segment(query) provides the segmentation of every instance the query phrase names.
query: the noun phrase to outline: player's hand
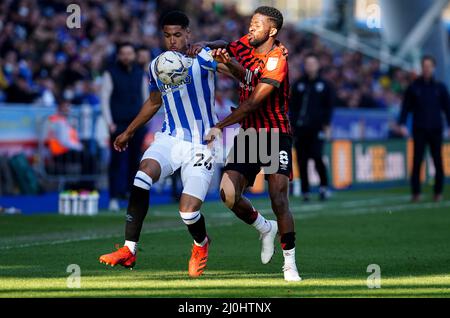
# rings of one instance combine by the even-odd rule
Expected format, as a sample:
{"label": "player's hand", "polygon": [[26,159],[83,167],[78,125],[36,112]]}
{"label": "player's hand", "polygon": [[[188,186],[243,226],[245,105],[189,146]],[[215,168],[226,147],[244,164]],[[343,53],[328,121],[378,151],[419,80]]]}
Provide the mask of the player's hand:
{"label": "player's hand", "polygon": [[208,144],[208,148],[212,148],[213,146],[214,141],[220,138],[222,134],[222,130],[216,127],[212,127],[208,133],[205,138],[205,140]]}
{"label": "player's hand", "polygon": [[221,48],[219,49],[215,49],[211,51],[211,55],[215,60],[216,62],[226,64],[231,62],[231,57],[228,52],[225,48]]}
{"label": "player's hand", "polygon": [[122,152],[126,150],[128,146],[128,141],[131,139],[132,135],[125,131],[116,138],[113,145],[115,150],[119,152]]}
{"label": "player's hand", "polygon": [[408,137],[409,135],[409,134],[408,130],[406,126],[403,125],[399,127],[399,134],[404,137]]}
{"label": "player's hand", "polygon": [[287,57],[288,57],[289,53],[288,49],[284,46],[281,42],[277,41],[277,45],[279,46],[282,51],[284,56]]}
{"label": "player's hand", "polygon": [[204,41],[199,42],[195,43],[191,45],[190,44],[186,52],[186,55],[192,57],[194,57],[198,55],[202,49],[206,46],[206,42]]}

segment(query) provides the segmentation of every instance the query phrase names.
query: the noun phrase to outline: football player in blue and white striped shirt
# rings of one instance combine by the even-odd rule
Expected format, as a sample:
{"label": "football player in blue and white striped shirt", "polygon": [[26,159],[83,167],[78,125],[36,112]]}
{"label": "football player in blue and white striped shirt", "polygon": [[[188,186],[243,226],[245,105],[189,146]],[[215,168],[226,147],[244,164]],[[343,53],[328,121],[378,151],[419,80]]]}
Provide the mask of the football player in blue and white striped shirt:
{"label": "football player in blue and white striped shirt", "polygon": [[[210,129],[218,120],[214,110],[215,72],[219,71],[231,75],[230,69],[238,76],[244,71],[237,62],[232,61],[234,67],[230,68],[225,65],[215,61],[205,48],[192,61],[188,75],[180,85],[165,85],[156,77],[154,60],[149,66],[150,96],[144,104],[139,114],[124,132],[114,141],[114,146],[117,151],[124,151],[129,140],[137,129],[149,121],[162,105],[165,111],[165,119],[161,132],[156,133],[154,141],[144,154],[132,188],[126,218],[125,245],[113,253],[100,256],[100,262],[112,265],[120,264],[126,267],[133,267],[136,260],[136,247],[149,205],[149,191],[154,183],[174,173],[177,169],[181,169],[181,176],[183,184],[183,190],[180,200],[179,213],[194,240],[191,258],[189,262],[189,276],[194,277],[200,276],[205,269],[208,256],[209,239],[206,232],[205,221],[200,209],[206,195],[214,170],[214,157],[204,138]],[[179,11],[172,11],[164,16],[161,23],[165,44],[168,50],[177,51],[183,54],[188,50],[190,33],[188,16]]]}

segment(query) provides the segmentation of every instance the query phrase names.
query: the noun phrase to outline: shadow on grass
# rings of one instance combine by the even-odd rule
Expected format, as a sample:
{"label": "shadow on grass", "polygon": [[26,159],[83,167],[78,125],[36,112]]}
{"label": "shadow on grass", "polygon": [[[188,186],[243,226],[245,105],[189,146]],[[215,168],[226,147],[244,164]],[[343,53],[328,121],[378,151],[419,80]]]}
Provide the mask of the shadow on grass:
{"label": "shadow on grass", "polygon": [[5,297],[17,295],[21,295],[21,297],[33,297],[33,293],[41,297],[50,297],[54,296],[71,297],[186,297],[190,298],[203,297],[230,297],[234,298],[247,297],[450,297],[449,285],[438,284],[422,285],[391,285],[378,289],[369,289],[357,284],[343,286],[329,285],[321,285],[317,286],[297,284],[289,284],[286,283],[272,286],[270,291],[266,291],[262,286],[215,286],[211,287],[202,285],[201,290],[195,286],[179,286],[175,289],[173,286],[145,287],[123,287],[117,288],[113,287],[83,288],[79,289],[57,288],[32,288],[0,290],[0,296]]}

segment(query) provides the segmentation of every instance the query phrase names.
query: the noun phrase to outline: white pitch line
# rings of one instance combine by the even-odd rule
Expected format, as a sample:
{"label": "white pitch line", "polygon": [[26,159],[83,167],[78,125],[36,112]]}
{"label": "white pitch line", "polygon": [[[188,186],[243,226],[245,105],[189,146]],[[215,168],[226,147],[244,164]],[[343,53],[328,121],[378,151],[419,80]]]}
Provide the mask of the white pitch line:
{"label": "white pitch line", "polygon": [[[294,218],[301,219],[312,218],[325,215],[334,216],[356,215],[360,215],[378,213],[389,213],[407,210],[416,210],[422,208],[430,209],[450,206],[450,201],[444,201],[440,203],[434,203],[430,202],[426,203],[406,204],[400,204],[389,206],[378,206],[344,210],[336,208],[339,212],[316,213],[322,209],[322,205],[310,206],[309,205],[292,207],[291,212],[303,212],[300,214],[296,214]],[[48,245],[66,244],[69,243],[93,240],[113,238],[122,236],[122,234],[109,234],[105,235],[89,235],[74,239],[69,239],[46,242],[39,242],[16,245],[4,246],[0,247],[0,250],[7,250],[17,248],[23,248]],[[168,232],[184,230],[186,227],[175,227],[171,228],[161,228],[144,230],[141,234],[147,234]],[[214,217],[235,218],[234,214],[230,212],[222,212],[214,214]],[[225,223],[212,225],[208,227],[229,226],[234,224],[237,222],[229,222]],[[261,209],[260,212],[265,215],[272,213],[272,209]],[[154,210],[153,214],[162,213]],[[372,199],[371,202],[373,202],[377,199]],[[168,214],[160,214],[164,216]],[[384,201],[380,199],[379,202]]]}
{"label": "white pitch line", "polygon": [[[383,204],[387,201],[402,200],[410,197],[405,195],[398,196],[390,196],[387,198],[379,198],[367,199],[355,200],[339,202],[330,202],[334,204],[331,206],[325,203],[308,203],[300,205],[294,206],[293,207],[291,203],[291,212],[301,212],[318,211],[324,208],[347,208],[363,206],[366,204]],[[235,218],[234,212],[230,211],[226,211],[227,209],[224,205],[223,208],[224,212],[211,213],[209,215],[220,218]],[[148,212],[150,216],[162,216],[171,217],[170,213],[155,210]],[[266,214],[272,213],[272,209],[258,209],[259,213]],[[178,217],[178,215],[174,215],[174,217]]]}
{"label": "white pitch line", "polygon": [[[387,202],[385,201],[402,200],[408,198],[409,196],[402,195],[400,196],[389,196],[391,197],[380,199],[382,198],[365,199],[348,201],[338,202],[334,205],[331,206],[324,203],[317,203],[313,204],[309,203],[300,205],[293,206],[291,205],[291,212],[298,212],[307,213],[321,210],[325,208],[344,209],[363,206],[366,204],[372,205],[383,204]],[[214,217],[228,219],[235,218],[234,212],[230,211],[225,211],[228,209],[224,206],[223,208],[225,212],[218,212],[209,214],[209,216]],[[167,217],[171,215],[166,212],[156,210],[154,211],[149,211],[150,215],[159,216],[165,216]],[[264,215],[273,213],[271,209],[258,209],[258,213],[259,212]]]}
{"label": "white pitch line", "polygon": [[[107,234],[105,235],[91,235],[83,236],[78,238],[70,239],[41,242],[29,243],[17,245],[4,246],[0,247],[0,250],[6,250],[18,248],[24,248],[40,246],[49,245],[54,245],[71,243],[101,239],[107,239],[111,238],[120,237],[124,234]],[[160,228],[144,230],[141,233],[141,235],[167,232],[172,232],[184,230],[187,228],[184,226],[178,226],[180,227],[166,228]],[[209,227],[228,226],[234,224],[228,221],[227,223],[211,225],[207,226]]]}
{"label": "white pitch line", "polygon": [[361,208],[350,210],[349,211],[348,215],[359,214],[365,214],[378,213],[382,212],[389,213],[400,211],[423,209],[421,208],[430,209],[444,207],[450,207],[450,201],[443,201],[439,203],[427,202],[429,203],[420,203],[412,204],[412,203],[389,206],[390,205],[383,207],[385,211],[379,211],[381,207],[375,207]]}
{"label": "white pitch line", "polygon": [[389,201],[404,200],[406,201],[411,196],[404,195],[402,196],[398,196],[383,198],[377,198],[361,200],[356,200],[352,201],[344,202],[340,205],[343,207],[353,207],[362,206],[365,204],[371,204],[384,203]]}
{"label": "white pitch line", "polygon": [[[410,197],[409,196],[403,195],[398,195],[394,196],[389,196],[386,198],[378,198],[343,201],[339,202],[329,201],[332,205],[325,203],[310,203],[299,205],[293,207],[291,202],[291,210],[294,212],[298,212],[320,210],[324,208],[330,209],[331,208],[349,208],[354,207],[363,206],[367,204],[383,204],[387,201],[402,200]],[[172,218],[179,218],[178,213],[163,212],[163,211],[151,208],[149,212],[149,216],[162,216]],[[230,211],[223,205],[223,212],[212,213],[208,215],[220,218],[233,218],[235,217],[232,211]],[[263,213],[270,213],[273,211],[270,209],[258,209],[259,212]],[[106,212],[101,214],[102,216],[109,215],[118,215],[117,213],[111,214],[113,213]]]}

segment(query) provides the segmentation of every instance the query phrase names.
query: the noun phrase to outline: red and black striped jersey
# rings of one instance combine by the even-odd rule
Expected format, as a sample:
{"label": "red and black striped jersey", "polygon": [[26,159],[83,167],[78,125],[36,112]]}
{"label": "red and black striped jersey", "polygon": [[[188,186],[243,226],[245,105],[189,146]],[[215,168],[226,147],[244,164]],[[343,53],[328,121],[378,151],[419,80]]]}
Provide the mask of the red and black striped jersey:
{"label": "red and black striped jersey", "polygon": [[259,82],[273,85],[276,88],[258,109],[247,116],[240,124],[243,129],[254,128],[258,131],[262,128],[270,129],[273,128],[278,128],[281,133],[291,134],[291,129],[288,115],[289,83],[288,64],[287,59],[279,45],[274,46],[267,54],[258,54],[250,44],[246,35],[239,40],[229,44],[227,48],[228,52],[246,69],[245,77],[241,79],[240,86],[240,104],[248,98]]}

